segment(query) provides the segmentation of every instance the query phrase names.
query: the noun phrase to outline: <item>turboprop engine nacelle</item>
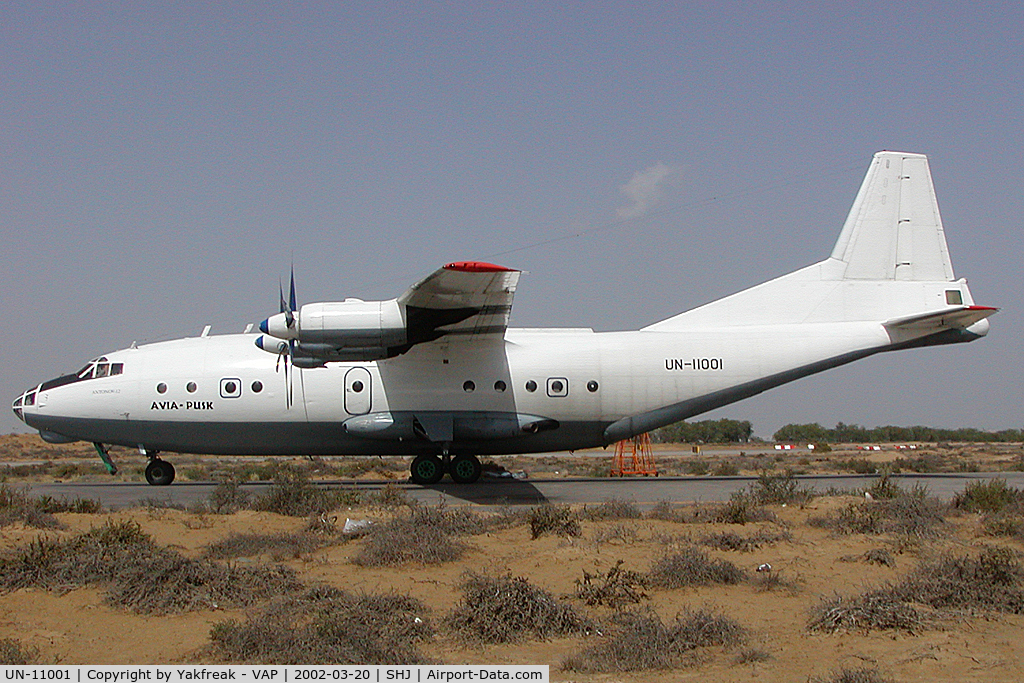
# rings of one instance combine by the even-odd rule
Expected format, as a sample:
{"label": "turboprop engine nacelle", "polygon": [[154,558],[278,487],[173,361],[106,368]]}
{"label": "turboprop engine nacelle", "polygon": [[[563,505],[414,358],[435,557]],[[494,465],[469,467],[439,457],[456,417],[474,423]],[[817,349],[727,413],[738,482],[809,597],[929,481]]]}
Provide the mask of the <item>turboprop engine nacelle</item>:
{"label": "turboprop engine nacelle", "polygon": [[[348,299],[342,302],[326,302],[306,304],[294,313],[279,313],[263,321],[260,325],[261,332],[278,339],[298,342],[294,349],[296,360],[304,356],[326,360],[377,360],[395,355],[405,348],[408,342],[407,328],[401,305],[394,299],[383,301],[364,301],[356,299]],[[281,345],[259,338],[257,346],[271,352],[280,353]]]}

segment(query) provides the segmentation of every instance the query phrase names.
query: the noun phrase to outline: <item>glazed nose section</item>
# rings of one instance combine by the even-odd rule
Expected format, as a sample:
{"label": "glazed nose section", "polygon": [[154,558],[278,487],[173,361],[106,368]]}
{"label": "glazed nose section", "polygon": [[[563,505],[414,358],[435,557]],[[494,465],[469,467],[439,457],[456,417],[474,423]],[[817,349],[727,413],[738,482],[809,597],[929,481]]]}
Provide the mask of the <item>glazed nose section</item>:
{"label": "glazed nose section", "polygon": [[35,405],[36,394],[38,387],[35,387],[26,391],[13,402],[12,407],[14,413],[21,421],[25,422],[24,409]]}

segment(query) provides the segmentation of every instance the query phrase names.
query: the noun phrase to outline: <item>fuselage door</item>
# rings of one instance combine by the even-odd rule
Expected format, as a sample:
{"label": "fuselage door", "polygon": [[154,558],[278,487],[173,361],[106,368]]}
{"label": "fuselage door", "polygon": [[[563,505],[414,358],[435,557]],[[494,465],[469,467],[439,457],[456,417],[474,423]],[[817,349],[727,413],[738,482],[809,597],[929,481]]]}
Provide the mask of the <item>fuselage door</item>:
{"label": "fuselage door", "polygon": [[367,414],[371,409],[372,401],[372,385],[370,372],[366,368],[360,367],[353,367],[345,374],[344,385],[344,402],[346,412],[351,415]]}

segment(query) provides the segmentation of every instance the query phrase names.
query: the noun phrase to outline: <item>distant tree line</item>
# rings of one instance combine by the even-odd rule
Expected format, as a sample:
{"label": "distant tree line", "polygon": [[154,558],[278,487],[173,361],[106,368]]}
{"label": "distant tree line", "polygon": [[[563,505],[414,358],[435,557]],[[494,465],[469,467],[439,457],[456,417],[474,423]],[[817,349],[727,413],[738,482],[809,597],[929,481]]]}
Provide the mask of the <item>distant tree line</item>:
{"label": "distant tree line", "polygon": [[751,422],[725,419],[694,422],[679,422],[654,430],[651,434],[652,442],[659,443],[745,443],[749,441],[753,431]]}
{"label": "distant tree line", "polygon": [[775,442],[820,442],[843,443],[894,442],[937,442],[941,441],[964,442],[1024,442],[1024,429],[1010,429],[992,432],[972,428],[946,429],[922,426],[911,426],[907,427],[887,426],[868,428],[857,425],[848,425],[840,422],[830,429],[816,423],[806,424],[787,424],[774,433],[773,438]]}

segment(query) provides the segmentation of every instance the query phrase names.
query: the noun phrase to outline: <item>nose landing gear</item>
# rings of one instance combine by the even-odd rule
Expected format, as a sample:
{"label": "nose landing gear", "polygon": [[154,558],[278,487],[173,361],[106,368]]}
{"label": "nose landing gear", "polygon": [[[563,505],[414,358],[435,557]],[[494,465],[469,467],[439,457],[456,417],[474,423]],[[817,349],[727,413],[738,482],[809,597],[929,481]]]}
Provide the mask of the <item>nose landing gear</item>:
{"label": "nose landing gear", "polygon": [[163,486],[171,484],[175,477],[175,471],[173,465],[157,457],[158,451],[148,451],[143,448],[139,448],[142,453],[150,458],[145,470],[145,477],[149,485],[159,486]]}

